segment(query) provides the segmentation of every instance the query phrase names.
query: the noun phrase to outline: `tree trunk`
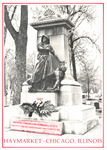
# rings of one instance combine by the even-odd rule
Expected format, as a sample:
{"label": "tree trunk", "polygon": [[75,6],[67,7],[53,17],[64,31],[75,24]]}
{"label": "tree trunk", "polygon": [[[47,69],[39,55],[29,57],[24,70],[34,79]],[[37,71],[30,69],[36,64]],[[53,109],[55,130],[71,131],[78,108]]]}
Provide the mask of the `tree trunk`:
{"label": "tree trunk", "polygon": [[25,38],[21,36],[23,35],[19,35],[18,41],[15,43],[16,47],[16,61],[17,75],[16,87],[15,91],[14,102],[13,104],[19,104],[20,102],[21,93],[22,89],[22,85],[23,83],[26,79],[26,40],[27,42],[26,38],[28,37]]}
{"label": "tree trunk", "polygon": [[17,80],[15,85],[15,89],[14,98],[13,104],[18,104],[20,103],[20,99],[22,88],[22,84],[26,79],[26,54],[27,38],[27,33],[28,17],[28,6],[26,5],[21,5],[21,16],[20,23],[19,32],[16,31],[12,25],[9,16],[6,5],[4,6],[5,14],[5,22],[6,26],[13,38],[15,43],[16,49],[16,62],[17,78],[16,76]]}
{"label": "tree trunk", "polygon": [[4,62],[4,90],[5,102],[5,106],[7,106],[7,89],[6,84],[7,86],[6,79],[7,81],[6,76],[6,63],[7,65],[6,59],[7,59],[5,55]]}
{"label": "tree trunk", "polygon": [[90,97],[90,92],[89,81],[89,76],[88,78],[88,82],[87,80],[88,86],[88,100]]}
{"label": "tree trunk", "polygon": [[7,33],[7,29],[4,25],[4,45],[5,45]]}
{"label": "tree trunk", "polygon": [[21,22],[20,29],[16,42],[15,40],[16,50],[16,62],[17,74],[16,89],[15,100],[14,104],[17,103],[19,104],[20,102],[21,93],[22,89],[22,85],[23,83],[26,79],[26,54],[27,38],[27,25],[28,17],[27,12],[28,14],[27,10],[27,6],[23,5],[21,7]]}
{"label": "tree trunk", "polygon": [[73,73],[73,77],[77,82],[77,78],[76,67],[75,56],[73,48],[71,54],[72,60],[71,58],[72,62]]}

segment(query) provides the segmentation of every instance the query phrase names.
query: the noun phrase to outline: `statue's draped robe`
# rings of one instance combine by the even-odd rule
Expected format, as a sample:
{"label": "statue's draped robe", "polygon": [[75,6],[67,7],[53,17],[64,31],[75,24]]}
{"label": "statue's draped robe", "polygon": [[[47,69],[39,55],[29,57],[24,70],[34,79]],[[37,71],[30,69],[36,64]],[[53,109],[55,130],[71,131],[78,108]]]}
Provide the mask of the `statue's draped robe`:
{"label": "statue's draped robe", "polygon": [[[38,61],[38,62],[35,67],[35,69],[32,80],[33,84],[33,88],[38,89],[42,89],[43,87],[43,85],[46,89],[48,85],[49,87],[49,82],[51,82],[50,85],[51,87],[53,83],[54,84],[53,82],[52,84],[52,78],[54,75],[55,70],[58,68],[59,68],[60,64],[60,62],[56,55],[53,54],[53,47],[52,49],[51,45],[47,44],[45,44],[41,42],[42,43],[38,44],[38,49],[39,53],[37,57]],[[46,82],[48,81],[48,83],[46,86]]]}

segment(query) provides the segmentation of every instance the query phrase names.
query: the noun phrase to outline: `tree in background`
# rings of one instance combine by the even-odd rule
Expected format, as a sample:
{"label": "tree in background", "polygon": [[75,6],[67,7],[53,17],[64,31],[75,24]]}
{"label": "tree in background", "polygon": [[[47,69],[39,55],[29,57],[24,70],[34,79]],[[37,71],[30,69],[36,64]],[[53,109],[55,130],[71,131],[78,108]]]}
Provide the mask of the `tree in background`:
{"label": "tree in background", "polygon": [[[4,91],[5,99],[7,99],[7,83],[6,83],[8,79],[7,78],[7,69],[6,71],[7,67],[7,59],[8,55],[7,57],[8,53],[11,53],[9,48],[8,50],[7,50],[5,50],[4,63]],[[12,12],[10,17],[11,23],[13,19],[16,11],[17,6],[13,6],[11,4],[8,8],[10,12],[11,7],[12,8]],[[4,26],[4,48],[5,46],[7,34],[7,29],[5,23]],[[6,101],[7,103],[7,100]]]}
{"label": "tree in background", "polygon": [[29,55],[27,59],[27,68],[26,66],[27,70],[26,69],[27,73],[28,74],[33,74],[35,67],[36,62],[35,61],[35,52],[33,52],[30,54]]}
{"label": "tree in background", "polygon": [[17,32],[16,29],[15,30],[14,25],[12,23],[8,9],[8,7],[6,4],[4,7],[4,19],[6,28],[7,28],[11,35],[15,43],[15,60],[17,75],[17,79],[15,89],[15,93],[14,100],[13,104],[17,104],[20,103],[20,96],[22,88],[22,84],[26,79],[26,54],[27,38],[27,34],[28,18],[28,6],[26,5],[21,5],[21,9],[20,22],[19,30]]}
{"label": "tree in background", "polygon": [[[84,51],[84,47],[86,47],[86,45],[94,46],[99,52],[100,53],[101,53],[99,47],[96,43],[98,37],[97,36],[94,40],[92,37],[92,35],[90,35],[89,30],[87,33],[87,27],[86,29],[85,27],[83,32],[83,27],[82,25],[87,22],[88,24],[93,22],[95,18],[94,16],[95,6],[95,5],[58,5],[56,6],[61,13],[66,14],[67,14],[69,19],[72,21],[75,26],[74,28],[70,30],[69,34],[69,38],[70,54],[70,64],[72,65],[73,73],[73,77],[77,82],[77,77],[76,60],[77,54],[79,53],[83,54],[82,56],[81,54],[81,58],[84,57],[86,52]],[[80,59],[80,54],[79,54],[79,58],[78,61]],[[82,30],[82,33],[81,31]]]}
{"label": "tree in background", "polygon": [[[3,68],[6,70],[5,75],[6,78],[3,78],[7,81],[5,82],[4,80],[5,88],[5,105],[7,106],[10,102],[12,99],[12,103],[13,102],[15,98],[15,94],[13,93],[15,93],[17,78],[17,72],[16,68],[15,59],[14,51],[11,49],[5,49],[6,53],[5,51],[4,63],[5,67]],[[8,96],[8,91],[11,91],[11,99],[8,99],[8,98],[7,94]]]}
{"label": "tree in background", "polygon": [[84,93],[88,93],[88,100],[90,97],[90,92],[92,89],[94,93],[98,93],[99,89],[101,90],[101,80],[98,75],[98,71],[99,67],[95,67],[93,62],[91,60],[90,62],[85,60],[82,64],[82,69],[79,75],[78,76],[78,81],[81,83],[82,87]]}
{"label": "tree in background", "polygon": [[[8,11],[11,11],[10,19],[11,23],[13,19],[16,11],[17,6],[9,5],[8,7]],[[5,23],[4,25],[4,45],[5,45],[7,33],[7,29]],[[11,10],[12,8],[12,12]]]}

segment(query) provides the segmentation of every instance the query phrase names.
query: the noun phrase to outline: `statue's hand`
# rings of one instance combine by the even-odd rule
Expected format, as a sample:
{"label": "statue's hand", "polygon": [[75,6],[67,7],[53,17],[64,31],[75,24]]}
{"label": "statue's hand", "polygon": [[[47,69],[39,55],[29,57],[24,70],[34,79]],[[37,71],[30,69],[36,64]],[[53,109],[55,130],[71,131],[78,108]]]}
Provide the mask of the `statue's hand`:
{"label": "statue's hand", "polygon": [[53,51],[50,52],[54,55],[55,55],[55,52]]}
{"label": "statue's hand", "polygon": [[32,79],[28,79],[27,82],[29,85],[32,85]]}

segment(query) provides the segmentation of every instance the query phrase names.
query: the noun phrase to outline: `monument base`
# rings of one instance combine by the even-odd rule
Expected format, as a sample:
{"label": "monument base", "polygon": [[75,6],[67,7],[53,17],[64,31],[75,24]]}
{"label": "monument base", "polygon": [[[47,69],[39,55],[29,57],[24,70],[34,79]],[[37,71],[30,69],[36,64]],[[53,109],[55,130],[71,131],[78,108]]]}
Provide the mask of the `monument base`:
{"label": "monument base", "polygon": [[66,77],[61,81],[61,84],[59,98],[59,106],[66,106],[81,105],[82,103],[82,90],[80,84],[73,79],[70,79]]}
{"label": "monument base", "polygon": [[50,114],[52,115],[48,116],[41,116],[41,117],[35,113],[32,114],[32,117],[29,117],[27,113],[26,115],[22,112],[24,111],[20,109],[19,111],[19,115],[16,116],[18,117],[19,119],[21,115],[21,118],[26,119],[32,120],[45,121],[59,121],[59,112],[54,112]]}
{"label": "monument base", "polygon": [[91,118],[84,121],[63,121],[64,125],[64,133],[67,134],[74,134],[83,135],[84,134],[94,127],[99,124],[99,120],[98,116],[93,117],[95,118]]}
{"label": "monument base", "polygon": [[54,106],[58,106],[58,96],[59,96],[58,92],[51,91],[49,92],[45,91],[47,92],[38,92],[32,93],[28,92],[28,91],[31,86],[30,86],[25,82],[22,87],[21,100],[21,104],[24,103],[28,102],[29,103],[33,103],[35,101],[41,101],[45,102],[46,101],[50,101],[52,105],[53,104]]}
{"label": "monument base", "polygon": [[43,92],[38,92],[32,93],[28,92],[28,91],[31,86],[30,86],[25,82],[22,87],[21,100],[21,104],[26,102],[33,103],[34,101],[43,100],[41,101],[46,101],[50,100],[53,105],[58,106],[68,106],[81,105],[82,103],[82,92],[80,84],[74,80],[68,79],[65,78],[65,79],[61,81],[61,84],[60,91],[54,92],[56,91],[52,91],[48,92],[49,91]]}
{"label": "monument base", "polygon": [[59,120],[60,119],[64,124],[64,133],[67,134],[81,134],[79,135],[83,134],[87,132],[91,129],[98,124],[99,124],[99,118],[100,117],[96,116],[95,107],[90,105],[76,105],[74,106],[62,106],[58,107],[60,116]]}
{"label": "monument base", "polygon": [[58,108],[60,115],[60,120],[77,121],[83,121],[88,119],[86,118],[91,118],[96,116],[95,107],[90,105],[76,105],[74,106],[62,106],[58,107]]}
{"label": "monument base", "polygon": [[[58,112],[53,112],[50,116],[44,117],[46,116],[40,117],[34,113],[33,114],[31,118],[24,114],[23,109],[22,111],[19,107],[17,110],[17,117],[18,118],[14,119],[15,115],[13,118],[11,122],[11,130],[15,130],[29,132],[42,133],[55,135],[70,134],[84,134],[99,123],[99,120],[97,116],[96,117],[95,107],[90,105],[82,105],[82,95],[81,86],[76,82],[72,80],[66,80],[65,78],[61,84],[61,88],[59,93],[57,92],[45,92],[29,93],[28,90],[28,85],[24,85],[22,89],[21,98],[21,104],[26,102],[31,103],[35,101],[46,101],[50,100],[53,105],[57,106]],[[29,122],[33,123],[31,124],[33,125],[29,125]]]}
{"label": "monument base", "polygon": [[[16,106],[11,109],[13,112],[12,114],[14,114],[9,120],[9,122],[11,122],[10,126],[11,130],[21,131],[30,132],[40,133],[47,134],[55,135],[70,134],[84,134],[98,124],[99,124],[99,119],[97,115],[96,117],[95,111],[95,107],[93,106],[88,105],[74,106],[62,106],[58,107],[59,111],[60,112],[53,112],[50,116],[44,117],[46,116],[40,117],[35,113],[34,112],[32,117],[28,117],[28,115],[25,115],[18,105],[16,108]],[[29,122],[32,122],[32,126],[30,128]],[[17,111],[17,115],[15,114],[13,113],[16,111]],[[42,128],[45,127],[47,128],[46,131],[45,130],[44,132],[45,128]],[[51,126],[54,124],[56,126]],[[38,124],[34,124],[37,123],[38,121]],[[41,128],[41,123],[42,125],[42,127]],[[38,126],[39,123],[39,128]],[[17,116],[17,119],[16,117]],[[46,125],[47,124],[49,125]]]}
{"label": "monument base", "polygon": [[11,125],[11,130],[20,131],[31,132],[38,133],[47,134],[58,135],[62,135],[63,131],[63,122],[49,121],[43,121],[31,120],[14,118],[13,120],[12,118]]}
{"label": "monument base", "polygon": [[46,101],[51,101],[51,104],[55,105],[53,106],[58,106],[58,102],[57,104],[58,100],[58,93],[56,92],[42,92],[32,93],[26,92],[22,92],[21,95],[21,104],[24,103],[28,102],[29,103],[33,103],[35,101],[39,101],[37,102],[41,101],[45,102]]}
{"label": "monument base", "polygon": [[28,132],[32,132],[44,134],[58,135],[67,134],[75,134],[82,135],[84,134],[94,127],[99,124],[99,121],[98,116],[93,117],[95,118],[91,118],[84,121],[49,121],[29,119],[19,118],[15,118],[11,120],[11,130],[22,131]]}

